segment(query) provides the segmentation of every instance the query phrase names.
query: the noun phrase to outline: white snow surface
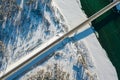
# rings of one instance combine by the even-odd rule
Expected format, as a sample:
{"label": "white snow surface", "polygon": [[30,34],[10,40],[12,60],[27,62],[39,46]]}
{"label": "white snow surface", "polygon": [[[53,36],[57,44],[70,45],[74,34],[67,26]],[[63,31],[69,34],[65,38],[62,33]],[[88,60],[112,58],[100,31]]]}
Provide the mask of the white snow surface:
{"label": "white snow surface", "polygon": [[[90,35],[82,40],[85,44],[90,54],[92,59],[93,59],[94,64],[96,68],[96,72],[98,76],[99,80],[118,80],[116,71],[114,67],[110,61],[105,51],[101,46],[96,37],[94,33]],[[61,11],[64,15],[64,16],[66,19],[69,25],[70,30],[71,29],[77,25],[78,25],[82,22],[86,20],[88,18],[84,15],[86,14],[81,10],[81,6],[78,5],[81,3],[77,3],[80,1],[76,0],[70,0],[72,1],[66,0],[54,0],[54,3],[55,1],[57,5],[58,3],[58,6]],[[88,25],[84,27],[84,28],[88,29],[87,28],[91,26],[92,25]]]}
{"label": "white snow surface", "polygon": [[[47,61],[43,64],[38,66],[32,70],[27,73],[22,77],[20,79],[26,80],[26,79],[30,74],[31,76],[39,71],[39,69],[43,69],[45,73],[46,72],[48,72],[45,70],[53,70],[53,67],[48,69],[49,65],[52,66],[54,66],[54,64],[58,63],[59,67],[61,64],[60,70],[61,70],[67,73],[72,73],[70,74],[70,78],[69,80],[75,80],[77,72],[73,71],[73,65],[74,65],[79,68],[79,64],[81,67],[81,64],[83,68],[80,68],[81,72],[83,75],[82,79],[84,79],[91,80],[87,77],[86,77],[87,75],[92,76],[94,80],[118,80],[115,68],[114,67],[107,56],[106,52],[105,51],[101,46],[98,41],[94,33],[93,33],[88,36],[82,39],[77,42],[73,43],[69,43],[64,47],[65,48],[54,53],[58,54],[60,53],[61,58],[56,60],[55,55],[52,57]],[[81,8],[80,1],[78,0],[52,0],[55,7],[57,7],[60,12],[64,18],[67,26],[68,26],[68,30],[70,30],[77,26],[81,23],[87,19],[87,17],[84,12]],[[14,65],[18,65],[18,64],[22,63],[23,59],[27,59],[28,58],[32,55],[35,55],[33,54],[28,54],[28,55],[24,57],[19,60],[19,62],[20,63],[16,62],[12,65],[11,64],[11,68],[14,68]],[[83,66],[83,64],[79,63],[79,56],[81,59],[81,56],[85,58],[86,65]],[[84,31],[86,29],[90,28],[91,25],[89,24],[83,28],[76,33]],[[53,40],[52,41],[58,38],[59,37],[54,37],[49,41]],[[41,50],[43,47],[41,46],[46,45],[49,45],[46,43],[39,47],[39,48],[42,47]],[[9,71],[10,70],[9,66],[6,70],[7,71]],[[81,54],[78,54],[79,49]],[[68,59],[71,59],[72,56],[72,62]],[[87,69],[85,69],[85,67],[87,64]],[[34,49],[32,52],[36,52]],[[47,14],[45,14],[46,16],[47,18]],[[68,80],[67,78],[65,79]],[[51,43],[50,41],[49,43]],[[79,80],[78,78],[77,80]]]}
{"label": "white snow surface", "polygon": [[[91,34],[85,38],[81,39],[78,43],[82,41],[87,49],[84,51],[88,50],[89,56],[89,60],[92,60],[92,62],[91,62],[94,66],[95,67],[93,72],[96,73],[97,77],[98,80],[118,80],[115,68],[114,67],[107,56],[106,52],[105,51],[101,46],[96,37],[94,33]],[[80,2],[77,0],[53,0],[54,4],[57,6],[61,13],[64,17],[65,21],[66,21],[69,28],[68,29],[70,30],[77,26],[81,23],[87,19],[87,18],[83,10],[81,10]],[[70,68],[72,68],[69,63],[69,61],[67,65],[67,62],[66,64],[62,63],[61,65],[66,65],[66,67],[63,69],[70,71],[71,73]],[[85,26],[85,27],[78,31],[79,32],[80,32],[86,29],[90,28],[91,25],[89,24]],[[54,61],[53,56],[45,65],[49,64],[48,63],[53,65]],[[72,48],[67,49],[70,50],[75,50],[75,47],[74,49]],[[36,70],[35,69],[33,71],[39,70],[38,69],[37,67]],[[66,59],[70,59],[68,57],[70,57],[69,55]],[[71,80],[75,78],[71,77]],[[59,65],[61,61],[62,62],[60,59],[59,63]],[[28,75],[31,74],[29,71]],[[71,63],[72,65],[76,62],[73,62],[73,64]],[[43,69],[44,67],[44,65],[42,65]],[[25,78],[25,76],[20,79],[24,78],[23,79]],[[63,61],[64,63],[64,59],[62,59]],[[76,56],[73,54],[72,54],[72,55]],[[67,66],[68,64],[70,66]],[[41,66],[39,67],[40,69],[41,67]],[[76,58],[78,57],[73,57]],[[70,45],[69,43],[68,45]],[[79,43],[78,45],[80,45]],[[53,63],[50,63],[51,62]]]}

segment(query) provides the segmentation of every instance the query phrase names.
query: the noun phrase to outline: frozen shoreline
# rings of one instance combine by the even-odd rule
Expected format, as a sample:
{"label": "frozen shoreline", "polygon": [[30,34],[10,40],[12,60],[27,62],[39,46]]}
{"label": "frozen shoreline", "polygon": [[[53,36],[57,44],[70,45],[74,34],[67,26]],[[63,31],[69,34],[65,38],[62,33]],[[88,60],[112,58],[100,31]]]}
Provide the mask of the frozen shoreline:
{"label": "frozen shoreline", "polygon": [[[87,48],[91,55],[91,57],[93,60],[94,64],[96,68],[96,72],[98,76],[99,80],[118,80],[116,71],[114,67],[107,56],[107,55],[105,51],[101,46],[96,37],[94,33],[90,35],[82,40],[85,44]],[[86,17],[84,12],[80,9],[82,7],[78,4],[81,4],[76,2],[78,2],[78,0],[68,1],[70,0],[56,0],[54,1],[57,5],[58,3],[58,6],[67,21],[68,25],[69,25],[69,29],[72,29],[73,27],[78,25],[87,19],[87,17]],[[90,27],[90,25],[89,24],[85,26],[84,29],[86,29]],[[83,29],[79,30],[82,31],[82,30]]]}
{"label": "frozen shoreline", "polygon": [[[86,46],[88,51],[90,52],[88,53],[92,55],[88,56],[91,57],[92,60],[96,68],[95,71],[96,69],[95,73],[96,72],[99,79],[100,80],[117,80],[117,75],[115,70],[113,66],[109,60],[107,56],[105,51],[103,50],[98,41],[94,33],[92,34],[91,34],[85,38],[84,38],[79,41],[82,41],[85,45]],[[54,5],[57,6],[57,7],[60,11],[65,19],[65,22],[67,22],[66,26],[67,24],[68,26],[68,30],[70,30],[77,26],[88,18],[86,16],[84,13],[81,9],[80,3],[79,0],[71,0],[73,1],[67,0],[52,0]],[[10,70],[16,66],[16,65],[20,64],[26,60],[30,57],[34,55],[35,54],[28,54],[27,56],[23,57],[19,60],[13,64],[7,67],[7,68],[6,72]],[[49,43],[45,43],[36,49],[35,49],[31,52],[36,53],[38,51],[39,51],[50,43],[57,39],[58,37],[54,36],[56,37],[54,37],[47,42]],[[85,26],[85,27],[78,31],[79,32],[81,32],[85,30],[86,29],[90,28],[90,25],[89,24]],[[91,30],[92,32],[92,29]]]}

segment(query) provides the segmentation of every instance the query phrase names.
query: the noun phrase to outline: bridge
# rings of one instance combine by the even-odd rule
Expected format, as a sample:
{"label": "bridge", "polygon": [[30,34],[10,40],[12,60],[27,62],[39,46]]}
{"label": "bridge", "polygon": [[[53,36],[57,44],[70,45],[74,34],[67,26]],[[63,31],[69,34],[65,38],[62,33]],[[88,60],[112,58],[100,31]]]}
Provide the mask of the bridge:
{"label": "bridge", "polygon": [[41,45],[43,46],[40,46],[36,49],[30,52],[33,54],[31,54],[26,56],[21,59],[17,62],[13,64],[13,65],[6,69],[6,71],[0,75],[0,78],[4,80],[5,80],[10,76],[17,72],[19,70],[27,65],[31,62],[35,60],[36,58],[44,53],[56,45],[60,43],[59,42],[63,41],[64,39],[70,36],[86,25],[89,24],[94,20],[109,10],[115,6],[120,3],[120,0],[117,0],[113,2],[106,6],[102,9],[90,17],[85,21],[73,29],[68,32],[64,34],[60,34],[60,35],[54,37],[47,42],[49,43],[45,43]]}

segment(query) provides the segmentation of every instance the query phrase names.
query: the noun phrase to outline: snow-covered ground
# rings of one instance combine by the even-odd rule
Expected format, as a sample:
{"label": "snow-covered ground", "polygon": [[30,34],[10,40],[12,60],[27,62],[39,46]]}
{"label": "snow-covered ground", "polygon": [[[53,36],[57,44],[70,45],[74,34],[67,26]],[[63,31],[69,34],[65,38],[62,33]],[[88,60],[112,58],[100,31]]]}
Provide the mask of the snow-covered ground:
{"label": "snow-covered ground", "polygon": [[[39,64],[31,70],[26,73],[27,74],[22,75],[19,79],[23,80],[30,79],[34,80],[35,78],[39,78],[40,80],[48,77],[52,79],[58,78],[62,78],[66,80],[114,80],[118,80],[117,75],[115,69],[108,58],[106,53],[99,43],[92,29],[90,23],[83,28],[74,33],[81,33],[86,30],[88,31],[83,34],[82,33],[82,38],[78,38],[81,40],[74,41],[74,39],[69,42],[61,49],[56,51],[54,55],[48,60],[42,64]],[[12,65],[16,65],[17,62],[20,62],[20,57],[21,59],[25,58],[24,59],[28,56],[32,55],[34,54],[29,54],[34,49],[34,46],[38,45],[42,45],[40,47],[44,46],[42,44],[45,43],[47,44],[50,38],[55,40],[57,38],[52,36],[56,36],[60,33],[64,34],[63,33],[72,29],[87,19],[86,15],[85,15],[83,10],[81,10],[81,5],[79,0],[40,0],[40,2],[37,0],[36,2],[37,6],[36,8],[35,4],[23,7],[24,2],[21,1],[21,4],[20,2],[22,9],[26,9],[22,12],[27,13],[28,11],[28,15],[26,15],[26,19],[28,18],[27,17],[31,19],[28,24],[24,24],[24,26],[26,25],[31,26],[30,29],[31,29],[33,24],[38,26],[36,28],[32,33],[32,31],[27,33],[29,33],[26,38],[20,37],[17,38],[17,42],[13,45],[9,44],[7,45],[8,47],[6,48],[11,48],[11,46],[15,46],[16,45],[15,49],[7,49],[11,52],[14,50],[14,52],[8,55],[12,56],[10,58],[9,56],[10,61],[8,63],[6,70],[8,69],[9,71],[10,67],[10,66],[15,67]],[[21,11],[18,11],[18,15],[16,15],[17,19],[16,17],[15,23],[20,21],[17,20],[21,20],[20,15],[22,14]],[[41,14],[38,14],[37,8],[40,8],[40,10]],[[26,51],[24,52],[19,52],[18,54],[18,51]],[[41,16],[36,16],[36,14],[41,15]],[[24,34],[22,35],[17,35],[20,36],[24,36]],[[73,34],[69,37],[72,38]],[[39,17],[41,20],[37,19]],[[25,56],[23,58],[23,55],[27,55]],[[49,28],[46,27],[49,25]],[[38,5],[40,3],[40,7]],[[28,28],[27,26],[25,29]],[[33,13],[31,11],[32,9]],[[48,32],[50,33],[45,33]]]}
{"label": "snow-covered ground", "polygon": [[[27,73],[28,74],[23,75],[23,77],[19,78],[22,80],[33,79],[37,78],[41,80],[42,78],[45,79],[47,78],[45,77],[49,77],[49,79],[54,79],[56,74],[57,78],[57,80],[64,78],[62,79],[67,80],[88,80],[92,79],[93,80],[97,80],[97,76],[94,70],[95,67],[94,66],[90,57],[88,50],[87,51],[86,47],[82,41],[78,41],[80,42],[74,42],[76,43],[70,42],[64,47],[60,50],[56,51],[55,53],[49,60],[42,64],[37,66],[37,67]],[[47,75],[49,72],[49,76]],[[41,72],[42,74],[39,73]],[[37,77],[40,76],[39,78]]]}
{"label": "snow-covered ground", "polygon": [[[18,0],[12,4],[12,1],[14,0],[11,0],[7,1],[0,1],[1,6],[0,8],[2,12],[3,12],[1,16],[2,16],[0,23],[0,40],[3,44],[5,48],[4,52],[0,53],[2,56],[0,68],[0,72],[4,72],[5,69],[17,61],[22,57],[26,55],[31,51],[37,46],[40,45],[45,42],[49,39],[56,35],[60,33],[64,33],[67,29],[66,28],[66,23],[63,22],[65,22],[63,18],[62,20],[62,15],[60,15],[58,10],[53,6],[50,5],[50,1],[38,0],[32,2],[32,0],[26,1],[28,0]],[[10,5],[11,3],[12,5],[12,6]],[[13,9],[14,7],[15,11]]]}
{"label": "snow-covered ground", "polygon": [[[116,71],[114,67],[107,56],[106,52],[104,50],[99,43],[94,33],[90,35],[82,40],[86,46],[87,50],[88,48],[89,54],[90,54],[93,61],[94,65],[96,69],[95,70],[99,79],[100,80],[118,80]],[[82,13],[81,6],[78,5],[80,5],[79,0],[71,0],[73,1],[65,0],[55,0],[55,1],[58,5],[60,9],[64,15],[64,17],[68,19],[68,21],[69,27],[72,27],[80,24],[80,22],[84,21],[86,18],[87,20],[87,18],[83,12]],[[86,29],[90,27],[92,25],[86,25],[84,28]],[[71,21],[69,19],[71,19],[67,17],[72,17]],[[75,23],[71,26],[69,26],[73,23],[72,22]]]}
{"label": "snow-covered ground", "polygon": [[[82,58],[86,58],[85,64],[86,63],[88,68],[88,72],[90,72],[90,74],[93,78],[95,80],[97,79],[102,80],[118,80],[117,77],[117,75],[114,67],[107,56],[106,52],[104,50],[99,43],[94,33],[93,33],[88,36],[82,39],[75,43],[68,43],[63,50],[59,52],[60,59],[56,60],[56,58],[54,57],[52,57],[49,61],[44,63],[43,65],[39,65],[38,67],[34,69],[30,72],[29,72],[21,78],[21,79],[28,78],[26,75],[31,76],[29,75],[36,76],[31,74],[35,72],[33,71],[36,71],[40,69],[40,71],[43,70],[45,70],[45,74],[47,72],[45,68],[48,68],[45,66],[53,66],[57,63],[60,68],[62,67],[62,70],[68,74],[69,72],[70,76],[69,80],[75,79],[78,80],[80,80],[80,77],[79,79],[75,78],[77,77],[72,75],[76,75],[78,74],[74,71],[73,66],[76,66],[77,62],[79,58],[78,57],[78,52],[75,51],[79,50],[78,47],[80,47],[81,54],[79,54],[79,56],[85,56]],[[63,16],[64,14],[65,21],[66,21],[69,28],[68,28],[69,30],[73,29],[73,28],[81,23],[87,19],[86,15],[84,13],[82,9],[81,11],[81,8],[79,0],[71,0],[73,1],[65,0],[54,0],[53,3],[57,6],[60,11]],[[90,28],[91,24],[90,26],[89,24],[85,26],[85,27],[78,31],[79,32],[81,32],[89,28]],[[73,59],[73,61],[71,63],[70,60],[71,56]],[[84,78],[82,75],[81,79],[85,79],[86,78],[84,74]],[[64,52],[67,47],[69,49],[65,52]],[[50,71],[53,70],[54,67],[52,67]],[[84,72],[87,73],[84,71],[82,72],[83,71],[79,71],[82,73]],[[86,69],[86,68],[83,67],[85,71]],[[80,66],[79,69],[81,70]],[[77,45],[77,46],[74,45],[78,44]],[[60,58],[63,57],[65,58]],[[83,45],[84,43],[84,47]],[[57,55],[53,55],[55,56]],[[77,66],[78,67],[78,64]]]}
{"label": "snow-covered ground", "polygon": [[[51,6],[51,0],[35,0],[37,1],[29,0],[11,0],[5,1],[1,0],[0,3],[1,4],[0,11],[2,11],[1,15],[0,16],[2,17],[0,21],[0,40],[2,43],[3,46],[4,44],[5,50],[1,52],[0,53],[0,75],[1,75],[12,68],[14,68],[10,66],[12,66],[24,56],[25,56],[28,54],[39,45],[46,42],[51,38],[60,33],[63,33],[67,31],[67,27],[65,22],[61,14],[58,13],[60,13],[55,6]],[[1,48],[1,44],[0,46]]]}

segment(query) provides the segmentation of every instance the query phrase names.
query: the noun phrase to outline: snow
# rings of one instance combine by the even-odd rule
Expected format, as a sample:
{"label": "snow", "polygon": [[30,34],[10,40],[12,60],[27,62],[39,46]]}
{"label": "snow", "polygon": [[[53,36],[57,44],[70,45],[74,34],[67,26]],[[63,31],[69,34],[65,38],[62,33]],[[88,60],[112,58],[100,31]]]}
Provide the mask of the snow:
{"label": "snow", "polygon": [[22,9],[23,9],[23,2],[24,4],[23,0],[21,0],[20,7],[21,10],[19,10],[18,14],[15,20],[15,25],[16,23],[16,22],[20,21]]}
{"label": "snow", "polygon": [[118,11],[119,10],[120,12],[120,5],[119,3],[116,7]]}
{"label": "snow", "polygon": [[[53,37],[59,34],[60,33],[64,33],[67,29],[65,23],[63,18],[62,20],[62,15],[60,15],[58,10],[53,6],[52,6],[50,1],[44,0],[37,0],[37,1],[35,4],[34,2],[29,5],[30,0],[26,1],[27,0],[18,0],[11,6],[6,5],[6,3],[10,3],[11,0],[8,0],[8,2],[6,1],[1,1],[0,3],[3,8],[2,9],[3,13],[6,10],[6,13],[13,13],[8,16],[7,16],[3,14],[3,18],[5,18],[3,22],[0,22],[1,25],[2,23],[2,27],[0,27],[0,42],[1,40],[5,47],[5,51],[2,53],[0,53],[3,57],[1,61],[0,59],[1,64],[0,69],[0,74],[1,76],[4,72],[5,73],[15,67],[11,65],[18,65],[14,63],[21,62],[20,61],[21,59],[28,54],[39,45],[40,45],[43,43],[44,43]],[[17,9],[15,8],[15,12],[12,7],[19,7]],[[9,6],[10,10],[10,11],[7,9]],[[16,5],[18,4],[19,6]],[[19,64],[21,63],[17,63]],[[5,10],[4,9],[5,7]],[[31,54],[32,56],[32,53]],[[23,59],[24,61],[24,58]]]}
{"label": "snow", "polygon": [[[87,55],[81,55],[80,53],[77,53],[78,50],[82,52],[84,54],[88,53],[87,50],[84,45],[81,41],[77,42],[76,44],[72,43],[71,42],[64,47],[64,49],[60,50],[55,52],[55,55],[51,57],[48,61],[38,66],[32,70],[22,77],[19,79],[22,80],[30,79],[31,76],[34,80],[34,75],[36,75],[39,71],[43,70],[44,71],[43,74],[40,74],[41,76],[45,74],[46,72],[50,72],[51,74],[55,74],[54,71],[54,67],[56,63],[58,67],[58,69],[59,67],[62,72],[60,73],[64,72],[65,72],[65,73],[70,75],[69,78],[70,79],[64,79],[67,80],[76,80],[85,79],[89,80],[90,76],[94,76],[94,79],[96,80],[97,78],[95,76],[97,74],[93,73],[92,72],[90,69],[90,67],[88,67],[89,69],[90,70],[85,69],[85,68],[86,65],[88,66],[88,64],[94,68],[91,64],[91,62],[84,64],[81,64],[87,62],[85,61],[89,62],[85,59],[88,59]],[[83,61],[82,60],[83,56],[84,56],[85,62]],[[87,74],[88,72],[90,75],[89,77]],[[53,77],[49,77],[49,79],[51,78]],[[85,65],[84,67],[83,65],[84,65]],[[78,44],[80,45],[77,45]]]}
{"label": "snow", "polygon": [[[90,80],[90,78],[97,80],[118,80],[117,77],[117,75],[114,67],[107,56],[106,52],[104,50],[99,43],[92,29],[90,24],[88,24],[80,30],[79,30],[75,33],[79,33],[81,35],[70,36],[69,39],[71,41],[67,42],[66,40],[62,42],[66,45],[62,45],[62,49],[57,50],[53,56],[48,60],[42,64],[38,65],[38,66],[31,70],[20,78],[24,80],[29,77],[34,76],[35,73],[37,75],[38,70],[39,71],[44,70],[44,73],[41,73],[45,76],[46,73],[49,72],[54,75],[54,69],[55,64],[57,64],[62,72],[62,73],[60,74],[65,73],[67,74],[63,76],[66,80],[78,80],[82,79],[86,80]],[[53,9],[55,17],[60,18],[59,22],[67,25],[66,27],[68,27],[68,31],[79,25],[81,23],[87,19],[87,17],[81,7],[79,0],[52,0],[52,6],[51,8]],[[44,11],[44,18],[48,20],[50,24],[51,23],[52,23],[49,29],[54,31],[55,33],[50,36],[47,41],[46,43],[44,40],[45,40],[43,34],[39,34],[39,32],[43,33],[41,27],[38,27],[38,30],[34,32],[34,37],[32,37],[32,41],[38,40],[40,38],[44,39],[43,40],[44,42],[32,51],[28,53],[23,57],[22,57],[17,61],[8,66],[5,72],[1,73],[0,75],[2,75],[14,68],[15,68],[15,66],[20,64],[29,58],[34,55],[48,45],[53,42],[60,37],[64,33],[57,35],[54,34],[59,34],[55,31],[59,30],[52,26],[55,24],[51,22],[51,14],[50,14],[46,11]],[[21,39],[18,38],[18,42],[20,43]],[[18,51],[22,49],[23,48],[18,48]],[[70,75],[68,79],[68,76],[66,75]],[[39,25],[37,26],[42,26],[40,25]],[[38,6],[37,2],[36,3]],[[31,17],[29,14],[28,15]],[[51,66],[53,67],[48,67]],[[66,29],[67,32],[67,28]]]}
{"label": "snow", "polygon": [[[116,8],[119,12],[120,10],[120,0],[118,5],[116,5]],[[115,1],[117,0],[112,0]]]}
{"label": "snow", "polygon": [[96,67],[96,71],[98,75],[100,80],[119,80],[117,78],[117,74],[115,69],[107,56],[106,52],[105,52],[98,42],[94,34],[92,34],[92,35],[87,38],[86,37],[85,43],[89,51],[92,55],[92,59],[94,60],[94,64]]}
{"label": "snow", "polygon": [[84,14],[82,9],[79,8],[81,8],[81,4],[80,4],[79,0],[71,0],[73,1],[65,0],[53,0],[56,5],[57,7],[58,5],[58,8],[62,14],[63,14],[65,19],[67,23],[67,25],[71,26],[70,27],[69,30],[73,29],[75,27],[79,25],[77,24],[79,24],[86,20],[87,19],[85,14]]}
{"label": "snow", "polygon": [[[99,78],[99,80],[118,80],[116,71],[114,67],[107,56],[106,52],[104,50],[99,43],[94,33],[90,35],[89,36],[82,40],[84,42],[92,57],[91,57],[94,61],[94,66],[95,64],[97,74]],[[76,1],[78,0],[71,0],[73,1],[65,0],[55,0],[56,4],[58,4],[59,7],[61,11],[64,15],[65,19],[66,18],[70,28],[72,29],[74,25],[75,28],[75,26],[80,24],[80,22],[83,22],[86,18],[85,14],[84,13],[80,8],[80,7]],[[92,25],[87,26],[89,25],[85,26],[86,29]]]}
{"label": "snow", "polygon": [[[115,68],[114,67],[107,56],[106,52],[105,51],[101,46],[96,37],[95,34],[94,34],[90,24],[86,25],[85,27],[78,31],[78,32],[82,32],[87,29],[90,28],[91,34],[90,33],[87,37],[81,38],[82,39],[76,43],[79,44],[77,46],[79,47],[81,44],[81,42],[80,45],[79,42],[83,41],[82,42],[82,44],[84,44],[85,45],[84,48],[86,50],[82,50],[83,48],[82,49],[81,47],[82,53],[83,55],[84,51],[88,51],[87,54],[85,53],[86,56],[90,56],[89,57],[87,61],[89,62],[90,60],[90,64],[88,65],[93,65],[92,69],[89,70],[94,70],[93,73],[96,73],[97,78],[100,80],[118,80]],[[53,1],[54,3],[58,8],[63,16],[64,16],[65,20],[66,21],[69,28],[68,28],[69,30],[73,29],[73,28],[81,23],[87,19],[86,15],[84,13],[81,9],[80,2],[76,0],[68,1],[70,0],[55,0]],[[76,60],[73,61],[72,66],[69,64],[71,62],[68,62],[68,64],[63,60],[65,59],[59,59],[61,60],[57,60],[61,62],[58,64],[64,66],[63,70],[64,69],[68,71],[65,72],[70,71],[71,71],[71,69],[74,64]],[[29,75],[29,74],[32,75],[32,73],[31,72],[33,72],[34,74],[34,70],[38,70],[37,68],[39,68],[44,67],[44,69],[47,64],[53,66],[53,65],[56,60],[53,59],[53,56],[49,61],[45,63],[45,66],[42,65],[32,70],[30,73],[26,73]],[[71,49],[71,53],[75,53],[71,55],[75,56],[74,57],[73,60],[74,58],[78,59],[75,52],[74,51],[78,49],[72,48],[73,44],[67,51],[70,51]],[[73,67],[74,69],[72,70],[77,70],[77,67]],[[69,54],[66,59],[69,59],[70,58]],[[63,55],[66,55],[64,54],[68,52],[64,52]],[[74,77],[71,77],[71,79],[74,79]],[[62,51],[65,51],[63,50],[67,47],[65,47]],[[24,80],[25,75],[24,77],[22,77]],[[69,44],[70,43],[66,44],[69,45]],[[83,47],[83,45],[81,46]],[[51,63],[52,61],[53,63]],[[62,61],[62,65],[61,63]],[[85,72],[87,72],[86,70]],[[73,75],[75,75],[74,73]],[[65,63],[67,64],[64,64]],[[67,66],[68,65],[70,66]],[[72,72],[71,73],[72,75]]]}
{"label": "snow", "polygon": [[17,68],[15,67],[21,64],[25,61],[32,57],[33,56],[37,53],[41,51],[47,46],[52,43],[56,40],[61,36],[62,36],[62,34],[58,36],[56,36],[52,38],[46,43],[44,43],[36,48],[32,51],[31,52],[29,52],[33,54],[29,54],[24,57],[20,58],[19,60],[15,62],[11,65],[8,66],[10,67],[7,67],[5,72],[1,72],[0,76],[1,76],[7,73],[15,68]]}

